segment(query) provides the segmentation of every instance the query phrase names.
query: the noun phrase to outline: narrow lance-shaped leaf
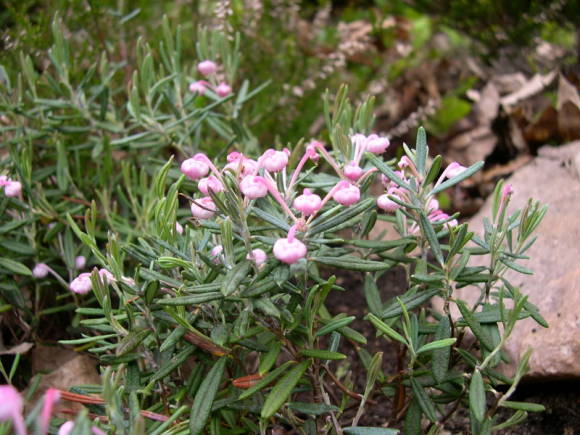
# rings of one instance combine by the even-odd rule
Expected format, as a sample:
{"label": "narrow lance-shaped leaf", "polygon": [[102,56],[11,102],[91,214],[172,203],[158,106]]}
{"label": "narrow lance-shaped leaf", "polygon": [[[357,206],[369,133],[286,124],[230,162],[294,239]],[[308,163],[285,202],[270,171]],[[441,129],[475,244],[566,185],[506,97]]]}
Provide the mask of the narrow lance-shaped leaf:
{"label": "narrow lance-shaped leaf", "polygon": [[189,425],[190,433],[196,435],[202,432],[209,416],[214,399],[218,391],[221,380],[227,359],[226,357],[222,357],[217,361],[204,379],[195,396],[190,416]]}
{"label": "narrow lance-shaped leaf", "polygon": [[[432,358],[432,373],[437,382],[442,383],[448,371],[451,348],[447,346],[448,347],[442,347],[433,351]],[[439,322],[435,335],[435,340],[443,340],[449,338],[451,334],[450,323],[448,316],[443,316]]]}
{"label": "narrow lance-shaped leaf", "polygon": [[264,403],[261,413],[261,418],[268,419],[274,415],[282,405],[286,402],[292,391],[299,381],[304,373],[310,365],[310,360],[306,360],[297,365],[284,376],[276,385],[269,394]]}
{"label": "narrow lance-shaped leaf", "polygon": [[447,189],[460,182],[468,178],[474,174],[482,168],[485,162],[481,161],[474,164],[458,175],[442,183],[431,191],[430,195],[433,195]]}
{"label": "narrow lance-shaped leaf", "polygon": [[485,395],[485,391],[482,377],[480,371],[476,369],[472,376],[470,384],[469,395],[469,400],[470,408],[477,421],[482,422],[485,416],[486,402]]}

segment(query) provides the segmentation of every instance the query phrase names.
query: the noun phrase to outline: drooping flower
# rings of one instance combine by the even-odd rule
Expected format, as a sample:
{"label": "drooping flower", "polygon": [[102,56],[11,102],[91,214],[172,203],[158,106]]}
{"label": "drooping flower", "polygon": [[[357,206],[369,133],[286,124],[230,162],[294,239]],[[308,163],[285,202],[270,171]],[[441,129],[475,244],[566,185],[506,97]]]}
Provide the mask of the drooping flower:
{"label": "drooping flower", "polygon": [[44,263],[37,263],[33,269],[32,272],[33,277],[39,279],[44,278],[48,275],[49,271],[49,267]]}
{"label": "drooping flower", "polygon": [[198,181],[198,188],[203,194],[208,195],[210,190],[215,193],[222,192],[224,189],[223,185],[220,180],[216,177],[212,175],[208,176],[210,177],[203,178]]}
{"label": "drooping flower", "polygon": [[333,188],[334,192],[332,196],[335,201],[342,205],[347,206],[354,204],[359,201],[360,197],[360,189],[356,186],[348,182],[349,181],[342,180]]}
{"label": "drooping flower", "polygon": [[199,81],[193,82],[189,85],[189,88],[190,92],[199,94],[200,95],[204,95],[209,85],[210,84],[205,81],[201,80],[197,80]]}
{"label": "drooping flower", "polygon": [[[377,199],[377,206],[383,210],[388,212],[392,212],[402,207],[399,204],[391,199],[388,194],[382,194],[384,195],[380,195]],[[392,196],[397,196],[393,194],[392,194]]]}
{"label": "drooping flower", "polygon": [[223,250],[223,246],[221,245],[216,245],[211,249],[210,254],[212,258],[212,262],[215,264],[221,264],[223,261],[223,256],[222,254]]}
{"label": "drooping flower", "polygon": [[257,266],[259,267],[266,262],[267,258],[267,256],[266,252],[261,249],[257,248],[251,251],[245,258],[251,261],[254,261]]}
{"label": "drooping flower", "polygon": [[467,169],[467,168],[463,166],[456,162],[452,162],[452,163],[448,165],[444,172],[446,174],[447,178],[453,178],[459,175]]}
{"label": "drooping flower", "polygon": [[274,243],[273,250],[274,256],[280,261],[287,264],[293,264],[306,256],[307,252],[306,245],[299,240],[295,238],[295,235],[297,230],[297,226],[295,223],[290,229],[286,238],[280,238]]}
{"label": "drooping flower", "polygon": [[221,82],[215,89],[216,94],[220,97],[223,98],[227,96],[232,93],[232,88],[227,83]]}
{"label": "drooping flower", "polygon": [[204,177],[208,174],[210,168],[207,162],[207,156],[201,153],[199,153],[191,158],[184,160],[181,165],[180,169],[182,173],[192,180],[197,180]]}
{"label": "drooping flower", "polygon": [[388,138],[384,137],[380,137],[376,134],[372,134],[367,137],[366,146],[366,150],[372,153],[376,154],[380,154],[384,153],[389,146],[390,142]]}
{"label": "drooping flower", "polygon": [[69,289],[75,293],[80,294],[85,294],[91,291],[92,287],[91,277],[91,273],[85,272],[77,276],[69,285]]}
{"label": "drooping flower", "polygon": [[260,176],[249,175],[244,177],[240,183],[240,190],[247,198],[251,199],[255,199],[259,198],[264,197],[268,194],[268,189],[267,184],[264,178]]}
{"label": "drooping flower", "polygon": [[26,430],[24,420],[22,415],[23,405],[23,401],[19,392],[11,385],[0,385],[0,421],[12,421],[14,431],[18,435],[26,435]]}
{"label": "drooping flower", "polygon": [[349,179],[353,181],[357,181],[362,175],[363,174],[363,170],[355,161],[347,163],[344,167],[344,175]]}
{"label": "drooping flower", "polygon": [[262,156],[259,161],[265,168],[267,170],[271,172],[278,172],[283,170],[287,166],[288,162],[289,152],[287,149],[284,151],[279,151],[272,149],[268,149]]}
{"label": "drooping flower", "polygon": [[204,60],[197,65],[197,68],[200,73],[205,76],[209,76],[212,75],[216,73],[218,67],[216,63],[210,60]]}
{"label": "drooping flower", "polygon": [[208,219],[212,217],[218,209],[210,196],[198,199],[191,204],[191,211],[193,216],[198,219]]}
{"label": "drooping flower", "polygon": [[85,257],[81,255],[75,258],[75,268],[80,270],[84,268],[86,264],[86,257]]}
{"label": "drooping flower", "polygon": [[301,212],[306,216],[309,216],[319,211],[322,206],[322,201],[319,195],[317,195],[311,192],[310,189],[305,188],[302,195],[295,198],[293,204],[294,208],[295,208]]}
{"label": "drooping flower", "polygon": [[18,181],[8,181],[8,183],[4,185],[4,189],[6,197],[19,197],[21,194],[22,188],[22,184]]}

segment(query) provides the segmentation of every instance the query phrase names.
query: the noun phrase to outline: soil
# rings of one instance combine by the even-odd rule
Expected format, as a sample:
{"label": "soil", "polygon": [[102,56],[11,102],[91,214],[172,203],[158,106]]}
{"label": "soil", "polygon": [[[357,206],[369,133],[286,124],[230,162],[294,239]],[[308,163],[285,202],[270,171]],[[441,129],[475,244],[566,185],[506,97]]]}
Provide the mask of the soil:
{"label": "soil", "polygon": [[[540,383],[529,380],[522,383],[510,400],[519,401],[527,401],[544,405],[547,411],[541,413],[529,413],[527,419],[521,424],[499,432],[503,435],[540,435],[563,434],[567,435],[580,434],[580,381],[557,381]],[[347,293],[337,291],[331,292],[327,300],[327,307],[332,314],[344,313],[358,317],[350,326],[365,336],[368,341],[368,350],[371,355],[378,351],[383,352],[383,371],[387,377],[395,375],[399,369],[398,346],[376,337],[375,330],[370,323],[362,320],[368,311],[363,291],[363,274],[343,271],[337,274],[337,283],[346,289]],[[359,426],[381,427],[388,423],[388,427],[402,428],[402,422],[395,419],[393,399],[374,393],[377,404],[366,404],[366,413],[359,422]],[[404,293],[407,288],[405,273],[403,267],[397,267],[384,274],[379,280],[378,284],[383,302]],[[340,350],[347,353],[354,386],[353,391],[363,393],[366,384],[365,370],[354,346],[349,345]],[[467,411],[464,409],[459,411],[445,424],[445,434],[469,434],[471,430]],[[356,412],[357,405],[345,411],[343,424],[349,425]],[[507,410],[499,414],[499,421],[504,421],[514,413]]]}

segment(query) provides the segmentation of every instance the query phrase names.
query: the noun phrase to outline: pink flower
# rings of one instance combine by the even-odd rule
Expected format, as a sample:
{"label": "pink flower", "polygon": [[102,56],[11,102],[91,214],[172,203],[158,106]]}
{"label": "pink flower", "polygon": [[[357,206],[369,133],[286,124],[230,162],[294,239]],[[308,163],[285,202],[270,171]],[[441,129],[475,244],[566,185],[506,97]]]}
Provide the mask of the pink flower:
{"label": "pink flower", "polygon": [[347,206],[354,204],[359,201],[360,197],[360,189],[356,186],[348,182],[349,181],[342,180],[333,188],[334,192],[332,196],[335,201],[342,205]]}
{"label": "pink flower", "polygon": [[197,180],[207,175],[210,169],[207,163],[208,157],[201,153],[197,153],[194,157],[184,160],[182,163],[180,169],[182,173],[192,180]]}
{"label": "pink flower", "polygon": [[463,166],[456,162],[453,162],[449,165],[448,165],[444,172],[448,179],[449,178],[453,178],[457,176],[466,170],[467,168]]}
{"label": "pink flower", "polygon": [[85,257],[81,255],[82,256],[77,256],[75,259],[75,265],[76,269],[82,269],[85,267],[86,263],[86,259]]}
{"label": "pink flower", "polygon": [[307,158],[314,162],[318,161],[320,157],[317,151],[317,147],[323,147],[323,145],[320,141],[313,140],[307,145],[306,150]]}
{"label": "pink flower", "polygon": [[20,182],[16,181],[8,181],[8,182],[4,187],[5,195],[8,197],[16,197],[20,196],[22,189],[22,185]]}
{"label": "pink flower", "polygon": [[2,187],[9,183],[11,180],[5,175],[0,175],[0,187]]}
{"label": "pink flower", "polygon": [[353,181],[357,180],[362,176],[363,172],[362,168],[354,162],[350,162],[344,166],[344,175],[348,178]]}
{"label": "pink flower", "polygon": [[210,252],[210,254],[212,258],[212,262],[215,264],[221,264],[223,261],[223,256],[222,254],[223,250],[223,246],[221,245],[216,245]]}
{"label": "pink flower", "polygon": [[258,249],[253,249],[246,257],[246,259],[256,262],[254,263],[259,267],[266,262],[267,258],[267,256],[266,252],[261,249],[257,248]]}
{"label": "pink flower", "polygon": [[427,207],[428,211],[430,211],[431,212],[439,209],[439,204],[438,200],[434,199],[431,199],[428,203]]}
{"label": "pink flower", "polygon": [[101,281],[102,281],[106,284],[116,282],[116,280],[113,274],[109,271],[103,268],[102,268],[98,271]]}
{"label": "pink flower", "polygon": [[41,413],[40,422],[40,432],[43,434],[49,433],[48,432],[49,425],[54,406],[60,399],[60,391],[54,388],[49,388],[45,393],[44,397],[44,401],[43,408]]}
{"label": "pink flower", "polygon": [[273,149],[268,149],[262,156],[259,161],[268,171],[273,172],[278,172],[282,170],[288,165],[289,150],[281,151],[277,151]]}
{"label": "pink flower", "polygon": [[223,185],[217,177],[210,175],[209,177],[200,179],[198,183],[198,188],[203,194],[208,195],[210,190],[215,193],[222,192],[224,189]]}
{"label": "pink flower", "polygon": [[60,427],[58,431],[57,435],[69,435],[72,431],[74,427],[74,422],[72,421],[68,421],[63,424]]}
{"label": "pink flower", "polygon": [[294,208],[295,208],[304,214],[305,216],[309,216],[319,211],[322,206],[322,201],[319,195],[313,194],[310,190],[306,188],[300,196],[296,197],[293,203]]}
{"label": "pink flower", "polygon": [[232,93],[232,89],[227,83],[221,82],[215,89],[216,92],[218,96],[222,98],[227,96]]}
{"label": "pink flower", "polygon": [[380,137],[376,134],[372,134],[367,137],[366,146],[366,150],[372,153],[376,154],[380,154],[384,153],[389,146],[390,142],[388,138],[384,137]]}
{"label": "pink flower", "polygon": [[210,60],[204,60],[197,65],[197,68],[200,73],[205,76],[209,76],[215,74],[218,68],[216,63]]}
{"label": "pink flower", "polygon": [[247,198],[251,199],[255,199],[259,198],[264,197],[268,194],[268,188],[266,182],[264,178],[260,176],[249,175],[244,177],[240,183],[240,190]]}
{"label": "pink flower", "polygon": [[412,165],[412,163],[410,159],[406,156],[403,156],[398,163],[399,168],[403,169]]}
{"label": "pink flower", "polygon": [[206,91],[209,84],[210,83],[204,82],[206,81],[198,80],[200,81],[192,82],[189,86],[189,88],[190,92],[199,94],[200,95],[204,95]]}
{"label": "pink flower", "polygon": [[0,421],[12,421],[15,433],[19,435],[26,435],[26,430],[23,417],[22,418],[23,401],[19,392],[11,385],[0,385]]}
{"label": "pink flower", "polygon": [[[388,212],[392,212],[402,207],[399,204],[394,201],[390,199],[388,194],[382,194],[384,195],[380,195],[377,199],[377,206],[383,210]],[[398,195],[391,194],[391,196],[396,196]]]}
{"label": "pink flower", "polygon": [[514,190],[512,185],[511,184],[507,184],[503,187],[501,201],[504,202],[505,202],[506,199],[513,194]]}
{"label": "pink flower", "polygon": [[69,289],[75,293],[80,294],[85,294],[91,291],[92,287],[91,278],[91,273],[83,273],[77,276],[69,285]]}
{"label": "pink flower", "polygon": [[306,256],[307,250],[306,246],[302,242],[295,238],[290,239],[290,237],[286,238],[281,238],[276,241],[273,247],[273,252],[275,257],[280,261],[287,264],[293,264]]}
{"label": "pink flower", "polygon": [[175,225],[175,229],[177,233],[181,235],[181,233],[182,235],[184,230],[182,225],[178,222],[176,222]]}
{"label": "pink flower", "polygon": [[216,206],[211,197],[204,197],[196,200],[191,206],[191,211],[193,216],[198,219],[209,219],[214,215],[217,210]]}
{"label": "pink flower", "polygon": [[39,279],[44,278],[48,275],[49,271],[49,267],[44,263],[40,263],[36,264],[32,271],[32,274],[34,278],[38,278]]}

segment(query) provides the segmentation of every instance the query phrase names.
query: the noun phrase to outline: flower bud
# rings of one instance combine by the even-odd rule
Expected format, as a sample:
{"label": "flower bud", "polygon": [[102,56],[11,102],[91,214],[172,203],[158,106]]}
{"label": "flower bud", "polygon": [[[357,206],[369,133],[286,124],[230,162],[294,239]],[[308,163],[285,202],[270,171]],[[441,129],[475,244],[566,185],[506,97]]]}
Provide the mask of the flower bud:
{"label": "flower bud", "polygon": [[428,203],[427,208],[429,212],[431,212],[439,209],[439,201],[433,198]]}
{"label": "flower bud", "polygon": [[304,189],[303,194],[295,198],[293,205],[296,209],[303,213],[305,216],[309,216],[319,211],[322,205],[322,201],[319,195],[311,193],[310,189]]}
{"label": "flower bud", "polygon": [[86,263],[86,257],[82,256],[77,256],[75,259],[75,265],[76,269],[82,269],[85,267]]}
{"label": "flower bud", "polygon": [[279,238],[275,243],[273,247],[273,252],[275,257],[280,261],[287,264],[293,264],[306,256],[307,250],[306,246],[302,242],[295,238],[291,241],[287,238]]}
{"label": "flower bud", "polygon": [[363,172],[362,168],[354,162],[350,162],[344,166],[344,175],[349,179],[353,181],[357,180],[362,176]]}
{"label": "flower bud", "polygon": [[244,177],[240,183],[240,190],[246,197],[250,199],[255,199],[267,196],[268,188],[266,183],[262,176],[247,175],[249,176]]}
{"label": "flower bud", "polygon": [[20,182],[16,181],[9,181],[4,187],[5,195],[8,197],[16,197],[20,196],[22,190],[22,186]]}
{"label": "flower bud", "polygon": [[101,280],[106,284],[116,282],[116,280],[113,274],[109,271],[107,269],[101,268],[98,272]]}
{"label": "flower bud", "polygon": [[376,154],[380,154],[384,153],[389,146],[390,142],[388,138],[384,137],[380,137],[376,134],[372,134],[367,138],[366,145],[366,150],[372,153]]}
{"label": "flower bud", "polygon": [[32,273],[33,277],[39,279],[44,278],[48,275],[49,271],[49,267],[44,263],[39,263],[37,264],[36,264],[32,271]]}
{"label": "flower bud", "polygon": [[215,74],[217,70],[217,64],[214,62],[210,60],[204,60],[197,65],[197,68],[200,73],[205,76],[209,76]]}
{"label": "flower bud", "polygon": [[217,210],[216,206],[211,197],[205,197],[198,199],[193,203],[191,205],[191,211],[193,216],[198,219],[208,219],[212,217]]}
{"label": "flower bud", "polygon": [[74,422],[69,420],[60,426],[58,430],[57,435],[69,435],[72,431],[74,427]]}
{"label": "flower bud", "polygon": [[83,273],[76,277],[69,285],[69,289],[75,293],[80,294],[85,294],[91,291],[92,287],[91,278],[91,273]]}
{"label": "flower bud", "polygon": [[445,170],[445,175],[446,173],[447,178],[453,178],[457,176],[466,170],[467,168],[463,166],[456,162],[452,162]]}
{"label": "flower bud", "polygon": [[200,95],[204,95],[207,89],[208,83],[204,81],[200,80],[199,81],[193,82],[189,85],[189,88],[190,92],[199,94]]}
{"label": "flower bud", "polygon": [[349,206],[359,201],[360,197],[360,189],[356,186],[344,180],[337,183],[335,190],[333,194],[333,199],[340,204],[345,206]]}
{"label": "flower bud", "polygon": [[221,264],[223,261],[223,256],[222,254],[223,250],[223,246],[221,245],[217,245],[210,251],[210,255],[212,258],[212,262],[215,264]]}
{"label": "flower bud", "polygon": [[209,177],[203,178],[199,180],[198,184],[198,188],[203,194],[208,195],[210,190],[215,193],[222,192],[224,189],[223,185],[217,177],[210,175]]}
{"label": "flower bud", "polygon": [[[393,212],[398,209],[402,207],[397,203],[391,199],[390,199],[388,194],[382,194],[384,195],[380,195],[377,199],[377,206],[383,210],[389,212]],[[391,194],[391,196],[396,196],[398,195]]]}
{"label": "flower bud", "polygon": [[216,92],[218,96],[222,98],[227,96],[232,93],[232,89],[227,83],[221,82],[215,89]]}
{"label": "flower bud", "polygon": [[288,152],[281,151],[277,151],[273,149],[268,149],[262,156],[260,160],[265,169],[271,172],[278,172],[282,170],[287,166],[288,162]]}
{"label": "flower bud", "polygon": [[398,167],[401,169],[403,169],[412,165],[412,163],[410,159],[406,156],[402,156],[398,163]]}
{"label": "flower bud", "polygon": [[182,225],[178,222],[176,221],[175,225],[175,229],[177,233],[181,235],[181,233],[182,235],[184,230]]}
{"label": "flower bud", "polygon": [[184,160],[181,165],[180,169],[182,173],[192,180],[197,180],[207,175],[209,171],[209,166],[207,163],[207,158],[204,154],[198,153],[194,157]]}
{"label": "flower bud", "polygon": [[257,248],[258,249],[254,249],[247,255],[246,259],[251,260],[249,261],[254,261],[257,266],[259,267],[266,262],[267,258],[267,256],[266,252],[261,249]]}

